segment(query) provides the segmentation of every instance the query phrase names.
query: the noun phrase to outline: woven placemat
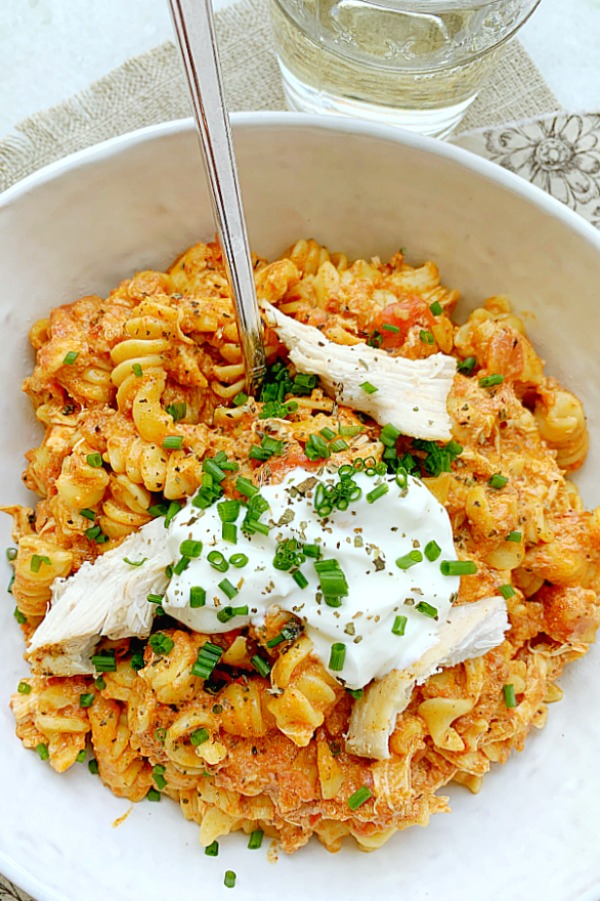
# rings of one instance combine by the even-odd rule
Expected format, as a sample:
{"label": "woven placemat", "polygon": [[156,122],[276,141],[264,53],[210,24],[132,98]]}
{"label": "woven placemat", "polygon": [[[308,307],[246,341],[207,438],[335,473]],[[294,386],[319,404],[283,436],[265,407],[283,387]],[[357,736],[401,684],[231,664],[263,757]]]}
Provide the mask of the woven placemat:
{"label": "woven placemat", "polygon": [[[558,103],[522,46],[514,40],[499,59],[494,72],[451,140],[523,176],[582,214],[590,222],[600,229],[600,115],[557,113]],[[167,43],[126,62],[84,91],[58,105],[23,120],[0,144],[0,191],[38,169],[73,152],[141,127],[190,115],[190,108],[178,54],[173,44]],[[230,110],[282,110],[286,108],[278,66],[273,49],[266,0],[244,0],[217,13],[216,20],[228,106]],[[32,901],[31,897],[0,875],[0,901]]]}

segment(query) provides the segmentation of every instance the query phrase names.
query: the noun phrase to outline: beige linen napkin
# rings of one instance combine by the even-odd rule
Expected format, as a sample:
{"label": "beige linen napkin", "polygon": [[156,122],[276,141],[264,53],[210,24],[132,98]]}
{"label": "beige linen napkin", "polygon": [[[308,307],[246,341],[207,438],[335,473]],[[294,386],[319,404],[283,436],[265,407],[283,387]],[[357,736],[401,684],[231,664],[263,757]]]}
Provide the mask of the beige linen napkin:
{"label": "beige linen napkin", "polygon": [[[521,175],[571,206],[600,228],[600,115],[572,115],[554,112],[559,105],[521,45],[514,40],[496,65],[495,71],[459,127],[452,141]],[[0,144],[0,191],[45,165],[98,142],[143,126],[187,116],[190,110],[177,51],[170,42],[126,62],[81,93],[52,108],[24,120]],[[243,0],[215,15],[229,110],[281,110],[286,108],[270,32],[266,0]],[[32,901],[28,895],[0,875],[0,901]]]}

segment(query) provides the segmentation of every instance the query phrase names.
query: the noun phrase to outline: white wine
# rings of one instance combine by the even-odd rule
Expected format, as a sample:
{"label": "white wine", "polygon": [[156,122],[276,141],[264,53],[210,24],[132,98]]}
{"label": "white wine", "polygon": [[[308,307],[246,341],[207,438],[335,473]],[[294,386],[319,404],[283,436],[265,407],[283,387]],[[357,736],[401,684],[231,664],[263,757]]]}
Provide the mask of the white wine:
{"label": "white wine", "polygon": [[306,111],[325,111],[358,115],[436,135],[447,134],[464,114],[491,68],[498,49],[516,30],[533,10],[540,0],[352,0],[271,0],[272,23],[287,99],[292,107]]}

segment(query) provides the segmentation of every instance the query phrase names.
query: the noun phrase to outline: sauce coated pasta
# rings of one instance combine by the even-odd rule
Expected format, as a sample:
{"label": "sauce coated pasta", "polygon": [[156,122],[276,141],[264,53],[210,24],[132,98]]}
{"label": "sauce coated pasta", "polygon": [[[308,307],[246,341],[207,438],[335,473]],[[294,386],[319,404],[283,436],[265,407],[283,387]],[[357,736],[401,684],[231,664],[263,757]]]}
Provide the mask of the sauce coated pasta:
{"label": "sauce coated pasta", "polygon": [[[277,261],[253,260],[258,293],[283,313],[317,329],[337,345],[367,344],[415,361],[439,352],[454,356],[459,367],[446,403],[453,427],[450,443],[408,438],[335,401],[314,376],[294,371],[274,330],[264,331],[269,371],[260,399],[246,397],[238,331],[218,245],[193,245],[165,272],[145,271],[123,282],[106,298],[88,296],[53,310],[30,331],[37,362],[24,387],[45,430],[41,444],[28,452],[24,483],[40,497],[34,509],[12,506],[14,541],[12,598],[26,643],[46,616],[55,579],[68,577],[158,516],[173,517],[189,496],[249,503],[238,486],[278,482],[298,466],[313,475],[327,465],[418,476],[448,512],[461,569],[457,607],[499,595],[505,601],[511,628],[499,646],[408,686],[395,671],[360,690],[347,690],[318,659],[300,618],[272,605],[263,623],[208,635],[191,630],[164,614],[157,595],[153,630],[148,639],[103,639],[94,656],[96,675],[52,676],[34,657],[12,700],[18,737],[60,773],[90,754],[101,779],[116,795],[133,800],[169,798],[199,827],[202,846],[235,830],[272,836],[290,853],[315,836],[332,852],[350,835],[363,850],[377,849],[396,832],[449,809],[443,787],[454,781],[476,793],[490,767],[522,749],[529,729],[544,726],[548,704],[562,697],[555,681],[566,664],[587,653],[600,621],[600,510],[587,511],[569,475],[584,463],[589,437],[580,400],[548,374],[506,297],[490,297],[459,326],[452,318],[459,294],[444,287],[434,262],[412,267],[399,252],[388,261],[351,259],[302,239]],[[390,727],[388,756],[369,757],[347,736],[364,712],[395,690],[406,692],[404,707]],[[224,479],[215,486],[210,463],[223,464]]]}

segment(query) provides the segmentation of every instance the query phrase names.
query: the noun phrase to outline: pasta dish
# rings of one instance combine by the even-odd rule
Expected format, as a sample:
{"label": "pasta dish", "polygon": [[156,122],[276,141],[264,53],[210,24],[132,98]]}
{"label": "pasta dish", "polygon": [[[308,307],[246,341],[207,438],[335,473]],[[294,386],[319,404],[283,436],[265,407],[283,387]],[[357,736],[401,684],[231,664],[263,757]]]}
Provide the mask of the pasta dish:
{"label": "pasta dish", "polygon": [[[231,831],[246,831],[254,848],[268,835],[291,853],[315,836],[331,852],[351,836],[363,851],[377,849],[396,832],[450,809],[443,788],[453,781],[476,793],[493,763],[504,763],[547,718],[547,705],[563,695],[556,682],[566,664],[587,653],[600,621],[600,510],[587,511],[570,476],[584,462],[589,442],[580,400],[547,373],[507,297],[491,296],[460,325],[452,318],[460,295],[443,286],[436,264],[408,265],[401,251],[388,260],[352,260],[302,239],[277,261],[254,258],[257,292],[264,304],[268,372],[259,398],[247,397],[235,316],[218,244],[196,244],[164,272],[144,271],[121,283],[107,298],[89,295],[52,311],[30,330],[37,363],[23,385],[45,430],[42,443],[26,453],[25,485],[40,497],[35,507],[9,506],[16,547],[7,551],[15,574],[10,588],[30,667],[12,696],[17,736],[59,773],[84,763],[120,798],[177,801],[185,818],[196,822],[207,854]],[[392,380],[407,372],[424,372],[422,403],[383,387],[387,366]],[[354,515],[352,538],[335,533]],[[313,353],[313,362],[301,363],[300,347]],[[352,365],[365,372],[351,385]]]}

